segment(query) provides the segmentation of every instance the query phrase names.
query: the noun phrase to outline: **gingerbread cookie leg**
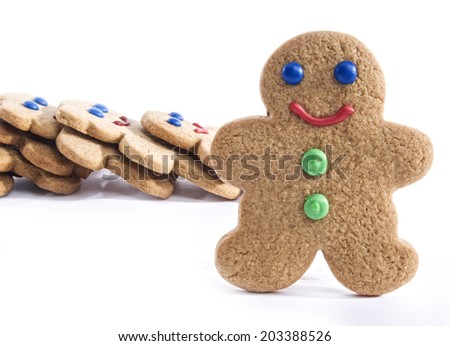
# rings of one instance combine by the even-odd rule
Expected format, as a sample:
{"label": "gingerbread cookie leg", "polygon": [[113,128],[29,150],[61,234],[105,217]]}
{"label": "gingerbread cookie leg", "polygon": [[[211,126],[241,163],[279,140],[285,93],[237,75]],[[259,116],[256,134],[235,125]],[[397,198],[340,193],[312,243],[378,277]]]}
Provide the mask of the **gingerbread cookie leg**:
{"label": "gingerbread cookie leg", "polygon": [[9,174],[1,173],[0,173],[0,197],[6,196],[12,189],[14,185],[14,180]]}
{"label": "gingerbread cookie leg", "polygon": [[[241,288],[254,292],[272,292],[289,286],[298,280],[309,267],[315,256],[318,247],[313,235],[305,231],[301,233],[293,232],[291,228],[287,227],[286,220],[282,215],[269,221],[263,215],[271,213],[267,208],[255,210],[253,199],[244,195],[240,207],[240,215],[251,212],[257,215],[251,218],[241,219],[240,225],[233,231],[224,236],[220,241],[216,249],[216,267],[224,279]],[[295,228],[295,224],[289,225]]]}
{"label": "gingerbread cookie leg", "polygon": [[[344,241],[331,251],[324,252],[324,255],[335,277],[345,286],[349,289],[362,295],[369,296],[378,296],[392,291],[402,286],[411,280],[417,270],[418,262],[418,257],[412,246],[405,242],[397,239],[393,242],[385,242],[381,241],[371,243],[370,248],[363,242],[357,242],[351,245],[348,242]],[[365,252],[363,258],[354,254]]]}
{"label": "gingerbread cookie leg", "polygon": [[[355,222],[340,226],[338,236],[329,233],[323,249],[324,256],[336,278],[349,289],[359,294],[369,296],[378,296],[393,291],[410,281],[416,272],[418,264],[418,257],[412,246],[398,238],[396,230],[396,214],[393,202],[389,201],[389,197],[379,194],[371,200],[366,195],[354,202],[359,208],[354,208],[348,216],[350,220],[355,220]],[[383,217],[372,216],[367,218],[367,210],[376,210],[378,215]],[[367,199],[371,202],[363,202]]]}

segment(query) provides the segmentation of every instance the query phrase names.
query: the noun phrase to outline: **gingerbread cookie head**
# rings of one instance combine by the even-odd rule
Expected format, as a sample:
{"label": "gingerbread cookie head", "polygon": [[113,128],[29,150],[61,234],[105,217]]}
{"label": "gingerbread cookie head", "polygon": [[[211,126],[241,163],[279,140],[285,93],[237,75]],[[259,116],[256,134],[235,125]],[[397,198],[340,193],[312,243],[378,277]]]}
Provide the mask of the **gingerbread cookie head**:
{"label": "gingerbread cookie head", "polygon": [[110,109],[105,104],[88,101],[70,100],[63,100],[60,104],[56,113],[56,117],[57,121],[82,133],[103,141],[110,143],[118,143],[130,126],[130,121],[125,115]]}
{"label": "gingerbread cookie head", "polygon": [[145,130],[163,140],[175,146],[189,151],[198,156],[203,163],[207,165],[209,164],[210,147],[216,131],[210,128],[205,127],[196,122],[191,123],[179,113],[175,112],[168,113],[153,111],[148,111],[142,116],[141,123]]}
{"label": "gingerbread cookie head", "polygon": [[385,91],[384,77],[381,69],[371,52],[360,42],[350,35],[332,32],[311,32],[296,37],[288,41],[276,50],[268,60],[262,73],[260,86],[262,98],[271,117],[292,121],[292,113],[294,113],[307,123],[316,126],[328,126],[347,121],[362,123],[379,118],[382,114]]}
{"label": "gingerbread cookie head", "polygon": [[42,97],[29,94],[20,94],[10,93],[1,95],[0,96],[0,119],[4,120],[16,128],[23,131],[29,131],[41,137],[52,140],[56,138],[61,129],[61,125],[54,119],[56,108],[48,103],[46,99]]}

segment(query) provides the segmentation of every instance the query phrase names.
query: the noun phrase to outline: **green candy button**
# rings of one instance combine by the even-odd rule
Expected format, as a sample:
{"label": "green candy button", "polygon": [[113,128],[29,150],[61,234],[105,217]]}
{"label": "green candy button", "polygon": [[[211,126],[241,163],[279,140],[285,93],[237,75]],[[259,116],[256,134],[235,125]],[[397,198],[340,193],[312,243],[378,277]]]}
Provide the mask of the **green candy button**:
{"label": "green candy button", "polygon": [[304,172],[311,176],[318,176],[322,175],[326,172],[328,163],[327,158],[324,152],[319,149],[314,148],[307,151],[303,156],[301,161],[301,165]]}
{"label": "green candy button", "polygon": [[315,220],[319,220],[324,218],[328,214],[329,210],[329,203],[327,199],[324,195],[320,194],[312,194],[306,198],[304,205],[304,211],[308,218]]}

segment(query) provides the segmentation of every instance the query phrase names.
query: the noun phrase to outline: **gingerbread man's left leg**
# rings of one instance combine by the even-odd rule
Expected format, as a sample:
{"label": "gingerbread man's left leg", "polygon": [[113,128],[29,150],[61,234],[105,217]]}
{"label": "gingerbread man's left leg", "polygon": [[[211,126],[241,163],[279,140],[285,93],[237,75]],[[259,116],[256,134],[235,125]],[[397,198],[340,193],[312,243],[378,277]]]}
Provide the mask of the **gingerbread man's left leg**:
{"label": "gingerbread man's left leg", "polygon": [[[411,245],[397,237],[397,222],[395,210],[391,201],[385,204],[381,202],[372,204],[361,202],[359,210],[355,210],[355,215],[349,218],[350,222],[346,223],[340,228],[338,236],[334,235],[325,240],[326,244],[323,249],[324,255],[335,277],[347,288],[362,295],[376,296],[390,292],[402,286],[412,279],[417,269],[418,263],[418,257],[414,249]],[[369,208],[374,208],[378,211],[377,216],[365,217],[365,204]]]}

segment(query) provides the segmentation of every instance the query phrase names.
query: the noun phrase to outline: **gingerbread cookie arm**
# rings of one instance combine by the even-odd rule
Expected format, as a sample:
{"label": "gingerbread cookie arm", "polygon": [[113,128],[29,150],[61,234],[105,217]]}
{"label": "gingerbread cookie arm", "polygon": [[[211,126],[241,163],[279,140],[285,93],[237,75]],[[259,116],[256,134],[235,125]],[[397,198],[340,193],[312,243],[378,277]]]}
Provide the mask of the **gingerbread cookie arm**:
{"label": "gingerbread cookie arm", "polygon": [[408,127],[393,123],[385,122],[383,128],[385,150],[379,152],[382,153],[387,153],[388,157],[383,157],[378,160],[389,167],[384,171],[388,172],[390,182],[388,183],[395,188],[399,188],[410,184],[418,180],[424,176],[430,168],[433,158],[433,149],[431,141],[426,135],[419,131]]}
{"label": "gingerbread cookie arm", "polygon": [[262,172],[262,162],[261,158],[264,154],[265,144],[265,139],[270,138],[269,134],[272,132],[271,119],[267,117],[254,116],[233,121],[221,127],[215,136],[211,146],[211,166],[216,170],[218,175],[224,180],[229,182],[234,186],[242,188],[252,181],[242,177],[248,176],[251,170]]}

